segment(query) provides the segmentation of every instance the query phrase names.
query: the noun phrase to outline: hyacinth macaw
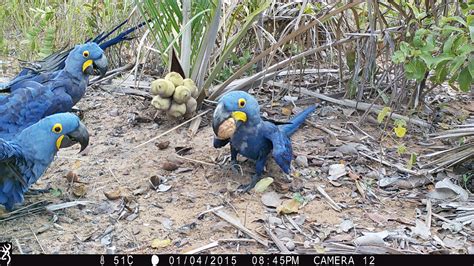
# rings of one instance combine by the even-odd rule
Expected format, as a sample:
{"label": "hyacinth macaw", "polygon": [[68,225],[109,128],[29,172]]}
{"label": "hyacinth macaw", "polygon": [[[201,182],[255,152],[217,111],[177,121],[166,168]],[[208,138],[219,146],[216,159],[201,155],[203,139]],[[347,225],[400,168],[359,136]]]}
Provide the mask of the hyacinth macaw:
{"label": "hyacinth macaw", "polygon": [[12,210],[15,204],[24,202],[23,195],[28,189],[33,184],[40,178],[51,163],[59,149],[71,146],[76,143],[81,144],[81,151],[85,149],[89,142],[89,135],[85,127],[76,115],[69,113],[61,113],[49,116],[26,128],[11,140],[7,140],[0,138],[0,205],[4,205],[7,210]]}
{"label": "hyacinth macaw", "polygon": [[[33,81],[44,84],[50,81],[57,76],[58,72],[64,68],[67,57],[74,49],[69,49],[67,50],[61,50],[52,54],[41,60],[29,63],[23,69],[16,77],[9,82],[5,83],[0,83],[0,91],[5,92],[11,92],[25,86],[24,82],[29,81]],[[129,20],[127,19],[121,23],[108,33],[101,33],[93,39],[88,40],[85,42],[92,42],[98,44],[102,50],[106,49],[125,40],[131,39],[128,35],[134,31],[145,25],[145,22],[141,23],[138,25],[128,29],[109,40],[105,41],[107,38],[125,24]]]}
{"label": "hyacinth macaw", "polygon": [[58,72],[57,76],[47,84],[43,85],[33,81],[24,82],[24,87],[16,90],[8,95],[0,96],[0,138],[10,139],[27,127],[37,122],[41,119],[52,114],[72,111],[73,106],[80,100],[85,93],[87,85],[88,76],[96,69],[102,72],[106,71],[107,61],[101,48],[96,43],[86,43],[88,44],[79,45],[71,52],[66,60],[66,64],[64,69]]}
{"label": "hyacinth macaw", "polygon": [[47,87],[56,94],[60,95],[64,93],[68,94],[71,98],[73,105],[79,101],[85,93],[88,84],[89,76],[96,73],[102,75],[106,73],[108,65],[107,59],[103,51],[98,44],[91,42],[80,45],[78,45],[72,50],[71,50],[66,59],[64,68],[58,71],[41,73],[30,79],[25,76],[19,77],[21,79],[8,88],[12,93],[27,87],[35,89],[38,88]]}
{"label": "hyacinth macaw", "polygon": [[312,106],[306,109],[297,115],[288,122],[278,125],[270,121],[263,120],[260,114],[260,108],[255,98],[246,92],[240,91],[232,91],[222,96],[214,112],[212,123],[213,129],[217,136],[219,126],[226,120],[231,117],[236,121],[236,130],[230,139],[224,140],[214,136],[214,147],[219,148],[224,146],[230,142],[231,154],[231,164],[234,169],[237,165],[237,155],[240,154],[248,158],[256,161],[255,172],[251,179],[251,182],[240,186],[240,190],[246,192],[253,188],[257,182],[261,179],[268,156],[271,152],[274,159],[284,173],[289,174],[292,157],[292,148],[290,138],[291,136],[305,120],[307,116],[315,110],[317,106]]}

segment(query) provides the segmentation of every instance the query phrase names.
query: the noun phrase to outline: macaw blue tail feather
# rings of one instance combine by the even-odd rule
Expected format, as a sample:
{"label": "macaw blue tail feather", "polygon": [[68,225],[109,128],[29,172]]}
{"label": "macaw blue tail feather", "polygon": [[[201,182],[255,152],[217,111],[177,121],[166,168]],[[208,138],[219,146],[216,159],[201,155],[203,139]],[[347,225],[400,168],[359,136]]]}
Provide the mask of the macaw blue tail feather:
{"label": "macaw blue tail feather", "polygon": [[294,133],[305,120],[307,116],[313,112],[316,109],[317,105],[314,105],[309,107],[291,119],[288,124],[280,125],[280,129],[289,137]]}

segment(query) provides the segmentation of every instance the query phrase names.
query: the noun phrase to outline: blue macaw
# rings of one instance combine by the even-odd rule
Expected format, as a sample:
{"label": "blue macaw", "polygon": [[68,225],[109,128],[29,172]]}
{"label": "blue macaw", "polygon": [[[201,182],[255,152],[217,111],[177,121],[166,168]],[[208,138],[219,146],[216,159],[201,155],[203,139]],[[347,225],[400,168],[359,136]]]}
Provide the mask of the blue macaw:
{"label": "blue macaw", "polygon": [[52,114],[72,111],[73,106],[81,99],[85,92],[89,75],[96,69],[102,72],[106,71],[107,65],[107,60],[103,53],[102,49],[95,43],[87,43],[78,46],[71,52],[66,60],[65,68],[57,73],[57,74],[51,81],[44,85],[31,81],[24,82],[24,87],[16,90],[8,95],[0,96],[0,138],[10,139],[27,127],[37,122],[41,119]]}
{"label": "blue macaw", "polygon": [[236,123],[236,130],[230,139],[221,139],[215,135],[214,140],[214,147],[219,148],[224,146],[230,142],[231,152],[231,163],[234,170],[237,165],[237,155],[239,154],[256,161],[255,172],[251,179],[251,182],[240,186],[239,190],[246,192],[253,188],[257,182],[261,179],[268,156],[272,151],[272,156],[283,172],[289,175],[292,156],[292,149],[290,137],[298,128],[303,123],[307,116],[315,110],[317,106],[312,106],[306,109],[297,115],[287,123],[277,125],[273,122],[264,120],[260,115],[260,108],[255,98],[246,92],[240,91],[232,91],[222,96],[214,112],[212,123],[213,129],[216,135],[219,127],[224,121],[232,117]]}
{"label": "blue macaw", "polygon": [[22,89],[26,87],[35,89],[38,88],[47,87],[57,94],[61,94],[65,93],[70,96],[74,105],[81,99],[84,94],[88,84],[89,76],[97,72],[101,75],[106,74],[108,63],[103,51],[98,44],[91,42],[80,45],[77,45],[68,55],[66,59],[64,68],[58,71],[41,73],[30,79],[28,75],[20,77],[15,84],[9,87],[12,93]]}
{"label": "blue macaw", "polygon": [[[25,87],[24,82],[30,81],[34,81],[38,83],[44,84],[50,81],[57,76],[58,72],[64,68],[66,59],[73,49],[69,49],[64,51],[62,50],[54,53],[39,61],[29,63],[25,63],[28,65],[13,79],[6,83],[0,83],[0,91],[5,92],[11,92],[17,89]],[[102,50],[104,50],[122,41],[131,39],[128,35],[146,24],[143,22],[138,25],[128,29],[115,37],[107,41],[104,41],[119,28],[129,21],[127,19],[121,23],[108,33],[101,33],[93,39],[90,39],[85,42],[93,42],[99,45]]]}
{"label": "blue macaw", "polygon": [[51,163],[59,149],[71,146],[76,143],[81,144],[81,151],[85,149],[89,142],[89,135],[85,127],[76,115],[69,113],[61,113],[49,116],[26,128],[11,140],[7,140],[0,138],[0,205],[4,205],[7,210],[11,211],[15,204],[24,202],[23,195],[28,189],[33,184],[40,178]]}

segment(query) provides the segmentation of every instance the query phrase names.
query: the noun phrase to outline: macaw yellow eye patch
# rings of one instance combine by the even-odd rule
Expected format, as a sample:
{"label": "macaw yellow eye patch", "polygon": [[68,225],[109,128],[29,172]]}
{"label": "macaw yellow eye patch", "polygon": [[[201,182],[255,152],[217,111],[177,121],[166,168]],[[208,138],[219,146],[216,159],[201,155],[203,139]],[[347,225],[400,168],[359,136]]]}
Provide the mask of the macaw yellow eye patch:
{"label": "macaw yellow eye patch", "polygon": [[89,51],[84,51],[83,54],[84,58],[90,57],[89,56]]}
{"label": "macaw yellow eye patch", "polygon": [[245,107],[246,103],[246,100],[242,98],[241,97],[238,101],[238,105],[240,109],[241,108]]}
{"label": "macaw yellow eye patch", "polygon": [[63,135],[59,136],[59,137],[56,142],[56,146],[57,150],[59,150],[61,146],[62,140],[64,139],[64,135]]}
{"label": "macaw yellow eye patch", "polygon": [[85,62],[84,63],[82,67],[82,71],[84,72],[87,68],[93,64],[93,61],[92,60],[88,60]]}
{"label": "macaw yellow eye patch", "polygon": [[56,123],[52,128],[52,130],[53,132],[58,134],[62,132],[62,128],[63,129],[61,124],[60,123]]}
{"label": "macaw yellow eye patch", "polygon": [[241,111],[236,111],[232,112],[232,118],[234,118],[234,120],[239,121],[245,122],[247,121],[247,117],[246,113],[245,113]]}

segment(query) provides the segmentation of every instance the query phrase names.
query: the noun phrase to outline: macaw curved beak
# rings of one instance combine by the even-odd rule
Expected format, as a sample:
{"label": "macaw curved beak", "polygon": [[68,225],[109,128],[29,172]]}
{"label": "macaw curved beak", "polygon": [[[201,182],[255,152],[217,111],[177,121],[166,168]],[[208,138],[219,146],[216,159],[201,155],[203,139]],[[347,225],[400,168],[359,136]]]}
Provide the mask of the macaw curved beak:
{"label": "macaw curved beak", "polygon": [[231,117],[237,122],[237,128],[240,123],[245,123],[247,120],[247,114],[241,111],[235,111],[231,112],[227,110],[226,110],[225,106],[222,102],[217,105],[213,115],[212,125],[214,133],[217,135],[218,133],[219,126],[226,120]]}
{"label": "macaw curved beak", "polygon": [[82,122],[80,122],[79,127],[75,130],[74,131],[69,133],[62,136],[58,139],[59,143],[57,143],[58,149],[60,148],[64,148],[69,147],[77,143],[81,145],[80,153],[81,152],[88,146],[89,142],[89,134],[87,130],[87,129]]}
{"label": "macaw curved beak", "polygon": [[90,75],[94,74],[103,77],[106,73],[108,69],[108,60],[106,56],[102,55],[98,60],[94,60],[90,59],[85,62],[84,63],[82,67],[83,71],[83,73]]}

